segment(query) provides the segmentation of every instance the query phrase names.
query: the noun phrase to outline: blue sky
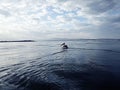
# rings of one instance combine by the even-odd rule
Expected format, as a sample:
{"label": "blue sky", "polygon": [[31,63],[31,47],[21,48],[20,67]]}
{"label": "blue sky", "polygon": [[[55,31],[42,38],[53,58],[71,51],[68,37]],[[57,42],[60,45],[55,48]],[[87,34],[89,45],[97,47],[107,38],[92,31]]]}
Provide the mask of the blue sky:
{"label": "blue sky", "polygon": [[74,38],[72,39],[79,38],[120,38],[120,0],[0,0],[0,40],[17,39],[41,39],[62,38]]}

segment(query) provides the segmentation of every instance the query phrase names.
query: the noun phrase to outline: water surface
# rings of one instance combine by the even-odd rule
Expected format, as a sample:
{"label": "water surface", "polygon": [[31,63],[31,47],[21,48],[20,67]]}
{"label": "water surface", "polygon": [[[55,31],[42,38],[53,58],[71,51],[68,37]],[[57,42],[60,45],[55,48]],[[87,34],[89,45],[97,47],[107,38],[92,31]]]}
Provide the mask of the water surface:
{"label": "water surface", "polygon": [[[13,42],[5,43],[0,43],[0,90],[119,90],[120,88],[120,40],[107,40],[88,39],[84,40],[66,40],[60,41],[54,40],[48,41],[26,42],[17,42],[11,43]],[[63,50],[60,46],[61,42],[65,42],[69,47],[69,49],[65,50]]]}

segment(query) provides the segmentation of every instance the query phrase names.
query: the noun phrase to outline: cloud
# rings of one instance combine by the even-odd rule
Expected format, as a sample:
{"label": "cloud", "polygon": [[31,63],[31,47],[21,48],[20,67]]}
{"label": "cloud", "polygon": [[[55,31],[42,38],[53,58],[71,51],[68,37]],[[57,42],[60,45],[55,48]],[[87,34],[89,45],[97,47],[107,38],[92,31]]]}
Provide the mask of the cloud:
{"label": "cloud", "polygon": [[11,15],[9,12],[4,10],[0,9],[0,14],[6,16],[7,17]]}
{"label": "cloud", "polygon": [[[119,27],[120,21],[120,2],[119,4],[117,0],[35,0],[7,0],[1,0],[0,7],[0,35],[1,33],[0,39],[10,38],[10,34],[12,39],[17,38],[26,38],[41,39],[45,37],[46,39],[49,38],[58,37],[58,38],[62,37],[75,38],[103,38],[101,37],[108,38],[120,38],[119,34],[120,32],[120,25]],[[68,36],[72,35],[71,36],[71,37]]]}
{"label": "cloud", "polygon": [[93,1],[89,3],[86,5],[85,4],[86,8],[84,9],[87,13],[94,14],[98,14],[106,12],[112,9],[112,7],[113,9],[116,3],[112,0],[93,0]]}

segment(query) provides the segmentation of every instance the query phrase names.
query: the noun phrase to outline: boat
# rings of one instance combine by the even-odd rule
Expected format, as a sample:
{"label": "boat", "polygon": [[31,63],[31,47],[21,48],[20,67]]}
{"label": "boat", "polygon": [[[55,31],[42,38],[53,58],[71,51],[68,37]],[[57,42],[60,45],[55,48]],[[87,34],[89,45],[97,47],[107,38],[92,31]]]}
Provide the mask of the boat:
{"label": "boat", "polygon": [[68,46],[64,43],[61,44],[61,45],[63,49],[68,49]]}

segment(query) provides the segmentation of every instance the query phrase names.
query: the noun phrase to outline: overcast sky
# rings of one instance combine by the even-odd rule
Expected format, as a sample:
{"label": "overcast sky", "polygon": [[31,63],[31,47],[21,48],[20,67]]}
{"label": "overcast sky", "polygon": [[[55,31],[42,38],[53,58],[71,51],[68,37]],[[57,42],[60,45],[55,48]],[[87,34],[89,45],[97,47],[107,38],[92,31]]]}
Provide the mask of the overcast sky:
{"label": "overcast sky", "polygon": [[60,38],[120,38],[120,0],[0,0],[0,40],[13,39],[41,39]]}

